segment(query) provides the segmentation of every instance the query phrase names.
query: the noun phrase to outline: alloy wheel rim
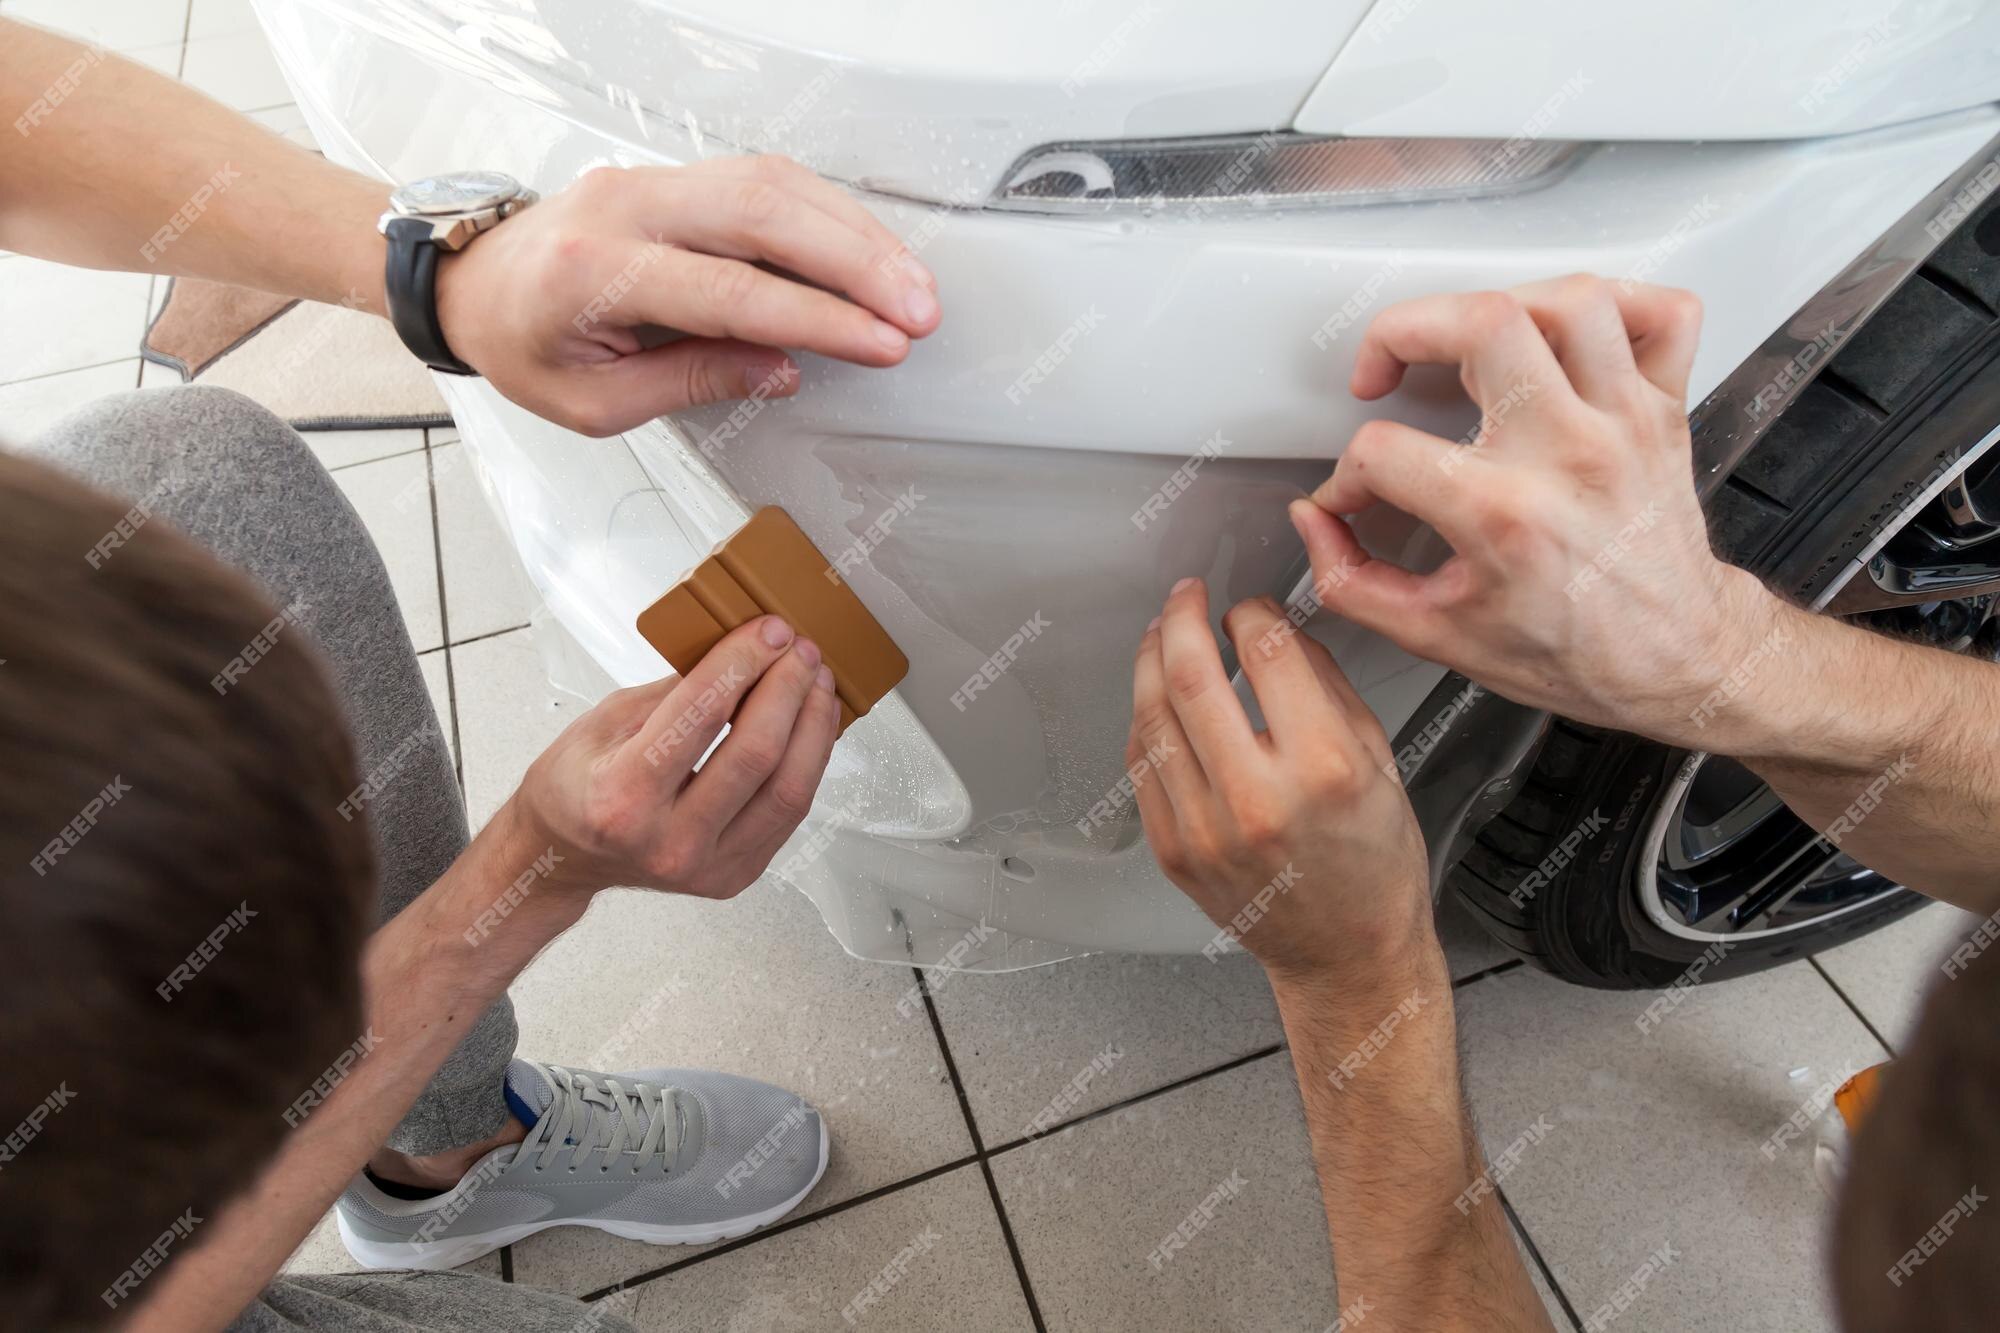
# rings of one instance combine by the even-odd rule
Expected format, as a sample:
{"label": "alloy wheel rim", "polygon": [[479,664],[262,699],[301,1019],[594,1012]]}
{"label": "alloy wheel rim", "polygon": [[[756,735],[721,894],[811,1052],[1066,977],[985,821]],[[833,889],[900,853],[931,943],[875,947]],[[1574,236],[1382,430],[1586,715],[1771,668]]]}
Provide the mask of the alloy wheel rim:
{"label": "alloy wheel rim", "polygon": [[[1789,811],[1766,784],[1730,759],[1696,751],[1687,754],[1655,804],[1637,866],[1639,903],[1652,923],[1673,936],[1704,943],[1740,943],[1816,929],[1910,891],[1856,861]],[[1993,581],[1970,578],[1968,572],[1988,568],[2000,575],[2000,428],[1996,428],[1923,489],[1831,586],[1815,608],[1880,624],[1952,648],[1993,647],[2000,597]],[[1926,600],[1940,591],[1959,595]]]}

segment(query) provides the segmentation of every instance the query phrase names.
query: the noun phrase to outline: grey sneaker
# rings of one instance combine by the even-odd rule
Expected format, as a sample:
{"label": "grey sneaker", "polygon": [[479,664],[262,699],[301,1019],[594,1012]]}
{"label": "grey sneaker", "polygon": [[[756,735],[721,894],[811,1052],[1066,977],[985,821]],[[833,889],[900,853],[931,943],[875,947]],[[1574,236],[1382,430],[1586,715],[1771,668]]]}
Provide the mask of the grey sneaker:
{"label": "grey sneaker", "polygon": [[745,1078],[704,1070],[656,1069],[606,1075],[515,1059],[506,1078],[506,1096],[517,1117],[532,1124],[524,1141],[486,1154],[451,1191],[417,1201],[393,1197],[361,1173],[336,1205],[339,1229],[350,1255],[367,1268],[452,1268],[545,1228],[566,1225],[595,1227],[621,1237],[656,1244],[697,1244],[739,1236],[775,1221],[796,1207],[816,1186],[828,1162],[827,1130],[818,1112],[791,1092]]}

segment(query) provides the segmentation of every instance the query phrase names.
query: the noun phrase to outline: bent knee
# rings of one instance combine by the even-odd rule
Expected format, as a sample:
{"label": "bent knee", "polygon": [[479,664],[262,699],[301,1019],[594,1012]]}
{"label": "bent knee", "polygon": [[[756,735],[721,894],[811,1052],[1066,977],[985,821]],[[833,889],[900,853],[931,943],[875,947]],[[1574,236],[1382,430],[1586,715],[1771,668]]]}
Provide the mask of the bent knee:
{"label": "bent knee", "polygon": [[130,497],[177,491],[192,481],[210,493],[229,486],[231,477],[272,479],[296,471],[317,475],[321,467],[307,444],[288,424],[260,404],[232,390],[202,385],[130,390],[105,396],[67,415],[26,449],[104,490]]}

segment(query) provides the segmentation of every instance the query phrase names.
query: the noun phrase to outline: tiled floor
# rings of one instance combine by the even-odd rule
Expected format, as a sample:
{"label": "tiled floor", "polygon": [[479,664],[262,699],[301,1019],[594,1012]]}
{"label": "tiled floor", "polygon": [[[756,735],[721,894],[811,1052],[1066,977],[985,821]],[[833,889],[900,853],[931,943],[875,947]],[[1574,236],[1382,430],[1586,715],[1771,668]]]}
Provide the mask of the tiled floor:
{"label": "tiled floor", "polygon": [[[858,1321],[870,1329],[1326,1328],[1337,1310],[1326,1237],[1295,1088],[1268,990],[1244,961],[1103,957],[1007,976],[954,975],[922,1006],[899,1005],[915,974],[846,958],[803,898],[762,885],[728,906],[627,892],[609,894],[516,985],[524,1051],[588,1066],[711,1064],[794,1086],[826,1110],[837,1156],[822,1185],[792,1219],[753,1238],[695,1249],[656,1249],[572,1229],[543,1234],[480,1263],[483,1270],[609,1301],[643,1328],[844,1329],[840,1311],[905,1248],[921,1248],[902,1281]],[[1519,967],[1453,910],[1443,922],[1459,990],[1469,1093],[1490,1151],[1544,1116],[1551,1128],[1501,1190],[1557,1326],[1577,1329],[1654,1247],[1670,1241],[1684,1257],[1649,1285],[1624,1327],[1663,1330],[1827,1328],[1819,1247],[1827,1213],[1800,1149],[1766,1162],[1756,1148],[1829,1074],[1877,1059],[1907,1032],[1939,953],[1970,921],[1940,908],[1806,964],[1702,991],[1647,1037],[1632,1022],[1651,997],[1570,989]],[[456,754],[473,820],[484,820],[578,706],[547,688],[532,598],[451,431],[318,435],[312,443],[366,519],[384,555]],[[148,309],[149,281],[0,256],[0,432],[28,436],[71,406],[142,382],[134,350]],[[240,0],[0,0],[0,12],[80,28],[291,132],[299,121]],[[1146,1256],[1204,1195],[1235,1172],[1242,1191],[1175,1261],[1156,1271]],[[1023,1126],[1107,1046],[1122,1053],[1056,1134],[1026,1142]],[[303,1270],[348,1266],[330,1227],[322,1227],[294,1261]]]}

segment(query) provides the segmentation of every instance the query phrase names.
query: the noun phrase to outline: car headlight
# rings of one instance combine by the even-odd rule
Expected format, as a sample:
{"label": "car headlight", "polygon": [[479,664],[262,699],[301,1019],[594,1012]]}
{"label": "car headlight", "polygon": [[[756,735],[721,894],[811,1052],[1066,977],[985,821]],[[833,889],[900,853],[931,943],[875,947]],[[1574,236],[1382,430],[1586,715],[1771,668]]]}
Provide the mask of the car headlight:
{"label": "car headlight", "polygon": [[1584,145],[1522,137],[1506,140],[1348,138],[1273,133],[1180,139],[1049,144],[1031,151],[1015,164],[989,206],[1030,212],[1067,213],[1137,210],[1173,205],[1209,210],[1290,206],[1345,206],[1471,197],[1515,191],[1552,182],[1579,157]]}

